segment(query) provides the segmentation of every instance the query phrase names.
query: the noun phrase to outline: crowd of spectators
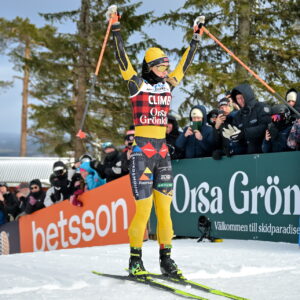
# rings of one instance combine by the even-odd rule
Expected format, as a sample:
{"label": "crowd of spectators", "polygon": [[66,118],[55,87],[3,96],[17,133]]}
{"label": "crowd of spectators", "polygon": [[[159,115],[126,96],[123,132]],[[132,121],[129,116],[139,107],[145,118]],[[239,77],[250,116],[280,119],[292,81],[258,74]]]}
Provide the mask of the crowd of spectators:
{"label": "crowd of spectators", "polygon": [[[191,108],[189,115],[189,122],[181,132],[175,116],[168,115],[168,122],[166,132],[166,141],[171,159],[211,157],[218,160],[225,156],[230,157],[234,155],[300,150],[300,117],[294,110],[300,112],[300,93],[294,89],[287,90],[285,99],[289,106],[282,104],[276,104],[271,107],[262,102],[257,101],[250,84],[241,84],[225,95],[216,103],[216,107],[207,113],[204,105],[198,105]],[[86,154],[82,155],[70,169],[61,161],[54,162],[53,171],[49,179],[51,187],[45,192],[39,179],[33,179],[28,183],[24,182],[20,183],[15,192],[10,190],[5,182],[0,182],[0,225],[16,219],[25,214],[30,214],[40,209],[68,199],[72,205],[81,207],[83,204],[79,196],[86,191],[93,189],[129,173],[129,163],[134,140],[134,126],[126,132],[124,148],[120,151],[110,142],[102,143],[103,160],[97,160]]]}

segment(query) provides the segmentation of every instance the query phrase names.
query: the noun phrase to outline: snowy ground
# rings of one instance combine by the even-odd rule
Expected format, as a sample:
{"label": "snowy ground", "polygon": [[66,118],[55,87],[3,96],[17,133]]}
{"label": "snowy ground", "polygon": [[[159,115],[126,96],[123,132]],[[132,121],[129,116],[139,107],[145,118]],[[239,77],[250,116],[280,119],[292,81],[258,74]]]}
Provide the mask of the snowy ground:
{"label": "snowy ground", "polygon": [[[39,299],[107,299],[111,300],[118,299],[152,299],[182,299],[178,296],[171,295],[167,292],[130,282],[124,282],[96,276],[89,271],[94,270],[118,274],[127,274],[124,270],[128,263],[128,245],[114,245],[98,247],[35,253],[19,254],[4,256],[0,256],[1,273],[0,278],[0,299],[28,299],[32,300]],[[294,244],[253,241],[226,240],[222,243],[197,243],[195,239],[178,239],[173,242],[173,257],[188,278],[218,289],[254,300],[300,300],[300,250],[298,245]],[[158,248],[155,241],[144,242],[144,263],[147,269],[155,272],[159,272],[158,259]],[[185,289],[190,292],[196,293],[210,299],[227,299],[222,297],[201,292],[190,288]]]}

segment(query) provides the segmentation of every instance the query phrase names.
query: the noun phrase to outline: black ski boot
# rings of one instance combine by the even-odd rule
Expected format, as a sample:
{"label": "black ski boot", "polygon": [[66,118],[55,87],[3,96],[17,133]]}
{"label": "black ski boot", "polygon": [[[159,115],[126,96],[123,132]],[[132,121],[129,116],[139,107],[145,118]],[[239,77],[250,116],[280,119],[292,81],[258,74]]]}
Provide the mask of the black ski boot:
{"label": "black ski boot", "polygon": [[179,278],[183,277],[182,272],[177,266],[173,259],[171,259],[171,248],[163,248],[165,249],[160,249],[160,265],[161,271],[163,275],[175,278]]}
{"label": "black ski boot", "polygon": [[139,276],[146,275],[147,273],[143,264],[142,257],[142,249],[140,248],[130,248],[130,252],[129,269],[130,276]]}

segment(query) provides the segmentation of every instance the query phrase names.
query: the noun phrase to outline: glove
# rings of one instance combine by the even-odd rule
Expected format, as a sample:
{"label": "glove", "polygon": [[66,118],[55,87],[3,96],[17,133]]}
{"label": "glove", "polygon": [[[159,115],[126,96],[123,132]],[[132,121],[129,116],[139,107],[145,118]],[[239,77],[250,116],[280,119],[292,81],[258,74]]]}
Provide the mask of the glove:
{"label": "glove", "polygon": [[118,161],[114,167],[112,167],[112,171],[117,175],[120,175],[122,171],[121,166],[121,161]]}
{"label": "glove", "polygon": [[108,22],[112,17],[112,24],[119,23],[119,21],[121,17],[117,10],[117,5],[113,5],[109,6],[105,15]]}
{"label": "glove", "polygon": [[194,27],[194,32],[199,34],[200,32],[201,27],[205,25],[205,16],[199,16],[194,20],[193,29]]}
{"label": "glove", "polygon": [[81,207],[83,206],[83,202],[78,199],[78,196],[82,194],[83,193],[85,192],[82,190],[78,190],[76,191],[75,191],[73,195],[70,196],[70,203],[75,206]]}
{"label": "glove", "polygon": [[222,132],[223,137],[230,140],[237,141],[243,138],[244,134],[241,130],[234,126],[228,125],[228,128],[224,128]]}

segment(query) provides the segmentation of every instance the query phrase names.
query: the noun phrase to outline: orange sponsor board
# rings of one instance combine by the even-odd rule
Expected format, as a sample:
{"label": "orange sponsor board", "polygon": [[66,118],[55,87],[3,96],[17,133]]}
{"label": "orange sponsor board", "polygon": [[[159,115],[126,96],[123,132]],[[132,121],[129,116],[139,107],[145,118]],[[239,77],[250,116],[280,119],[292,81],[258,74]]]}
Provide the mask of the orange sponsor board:
{"label": "orange sponsor board", "polygon": [[128,243],[128,228],[135,211],[135,204],[132,193],[128,175],[119,179],[106,184],[96,189],[86,192],[78,198],[83,202],[83,207],[75,207],[67,200],[36,212],[34,214],[21,217],[19,221],[20,231],[20,244],[21,252],[27,252],[44,251],[69,248],[85,247],[112,244]]}

